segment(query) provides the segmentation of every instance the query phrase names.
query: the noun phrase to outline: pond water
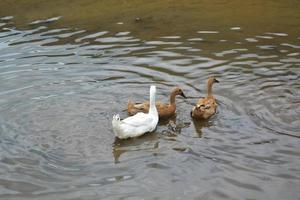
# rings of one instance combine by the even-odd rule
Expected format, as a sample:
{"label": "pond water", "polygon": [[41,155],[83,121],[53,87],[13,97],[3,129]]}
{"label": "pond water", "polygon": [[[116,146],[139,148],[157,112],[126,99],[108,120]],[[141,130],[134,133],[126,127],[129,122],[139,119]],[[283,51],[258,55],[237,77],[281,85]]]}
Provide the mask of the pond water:
{"label": "pond water", "polygon": [[[194,0],[178,1],[93,1],[15,1],[0,1],[0,199],[146,199],[300,199],[300,22],[300,1],[286,1],[198,1]],[[123,119],[127,116],[125,110],[128,99],[139,101],[148,100],[150,84],[157,85],[157,99],[167,101],[171,89],[175,86],[180,86],[189,98],[177,98],[177,115],[171,119],[160,122],[155,132],[130,140],[116,140],[112,131],[111,122],[113,114],[119,113]],[[198,122],[191,119],[190,110],[199,97],[206,94],[206,80],[211,75],[215,75],[221,83],[214,85],[214,93],[219,105],[217,114],[208,121]]]}

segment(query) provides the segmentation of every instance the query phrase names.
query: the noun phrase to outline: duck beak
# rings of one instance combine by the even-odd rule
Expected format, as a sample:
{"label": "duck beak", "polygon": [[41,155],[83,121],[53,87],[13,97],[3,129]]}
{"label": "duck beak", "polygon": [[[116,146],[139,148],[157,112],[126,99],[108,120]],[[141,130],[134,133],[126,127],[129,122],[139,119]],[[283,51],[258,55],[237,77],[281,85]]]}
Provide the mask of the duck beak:
{"label": "duck beak", "polygon": [[218,83],[220,82],[216,79],[215,78],[214,82]]}
{"label": "duck beak", "polygon": [[185,98],[187,98],[183,92],[180,94],[180,95]]}

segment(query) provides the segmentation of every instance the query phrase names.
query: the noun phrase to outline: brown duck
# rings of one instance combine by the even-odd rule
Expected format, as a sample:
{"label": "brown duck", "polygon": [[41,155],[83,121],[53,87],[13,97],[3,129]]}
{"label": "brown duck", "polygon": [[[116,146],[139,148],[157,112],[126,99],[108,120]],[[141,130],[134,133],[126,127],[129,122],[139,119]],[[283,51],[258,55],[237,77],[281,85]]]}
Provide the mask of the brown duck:
{"label": "brown duck", "polygon": [[204,98],[200,98],[197,103],[192,109],[191,114],[192,117],[196,119],[207,119],[216,113],[217,105],[216,100],[213,95],[212,92],[212,87],[214,83],[219,83],[219,82],[216,78],[212,76],[213,77],[209,77],[207,84],[207,96]]}
{"label": "brown duck", "polygon": [[[177,87],[173,89],[170,95],[170,103],[164,104],[166,103],[157,102],[156,105],[158,112],[160,118],[167,118],[172,116],[175,114],[176,108],[175,98],[178,94],[179,95],[185,98],[187,98],[186,97],[181,88]],[[127,107],[127,110],[129,115],[133,115],[139,112],[142,112],[147,113],[149,109],[149,102],[139,103],[134,103],[129,100]]]}

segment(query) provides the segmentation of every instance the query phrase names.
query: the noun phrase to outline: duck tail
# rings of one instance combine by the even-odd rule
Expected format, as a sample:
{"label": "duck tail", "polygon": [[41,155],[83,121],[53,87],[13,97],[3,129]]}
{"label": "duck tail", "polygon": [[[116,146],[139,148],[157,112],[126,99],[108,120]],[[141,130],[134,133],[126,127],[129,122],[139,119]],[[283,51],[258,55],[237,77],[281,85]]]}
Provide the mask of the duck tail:
{"label": "duck tail", "polygon": [[117,136],[120,129],[120,121],[121,123],[120,119],[119,114],[117,114],[113,116],[112,123],[113,131],[115,134]]}
{"label": "duck tail", "polygon": [[129,99],[127,106],[127,111],[129,115],[134,115],[135,114],[135,110],[134,103],[130,100]]}

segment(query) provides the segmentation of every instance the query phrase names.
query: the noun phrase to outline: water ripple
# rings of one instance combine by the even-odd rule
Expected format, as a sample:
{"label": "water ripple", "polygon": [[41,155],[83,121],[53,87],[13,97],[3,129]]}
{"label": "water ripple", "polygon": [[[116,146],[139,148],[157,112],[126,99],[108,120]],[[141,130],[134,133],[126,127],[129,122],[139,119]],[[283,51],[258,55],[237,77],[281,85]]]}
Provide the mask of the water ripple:
{"label": "water ripple", "polygon": [[[143,37],[136,32],[148,33],[152,18],[146,18],[132,24],[125,19],[114,19],[114,31],[106,27],[94,31],[71,27],[60,26],[65,17],[38,18],[22,29],[15,27],[13,16],[0,18],[0,147],[0,198],[10,199],[23,198],[51,199],[56,198],[66,199],[82,198],[82,194],[88,194],[87,199],[111,198],[137,198],[146,197],[150,199],[185,198],[247,199],[277,198],[273,190],[282,189],[297,193],[300,179],[299,166],[300,95],[299,46],[294,35],[288,31],[265,29],[254,32],[249,31],[246,26],[238,23],[221,28],[200,26],[188,35],[182,35],[175,32],[159,36]],[[118,112],[123,117],[127,117],[125,110],[128,99],[139,101],[147,100],[150,83],[157,86],[157,100],[168,102],[171,88],[180,85],[189,99],[176,98],[177,114],[173,118],[160,122],[155,132],[132,140],[116,140],[111,129],[111,116]],[[207,77],[214,74],[221,83],[214,85],[213,90],[218,103],[218,110],[215,116],[206,121],[201,122],[190,119],[190,110],[199,97],[205,96]],[[294,183],[295,187],[289,187],[288,183]],[[134,32],[131,26],[138,27]]]}

